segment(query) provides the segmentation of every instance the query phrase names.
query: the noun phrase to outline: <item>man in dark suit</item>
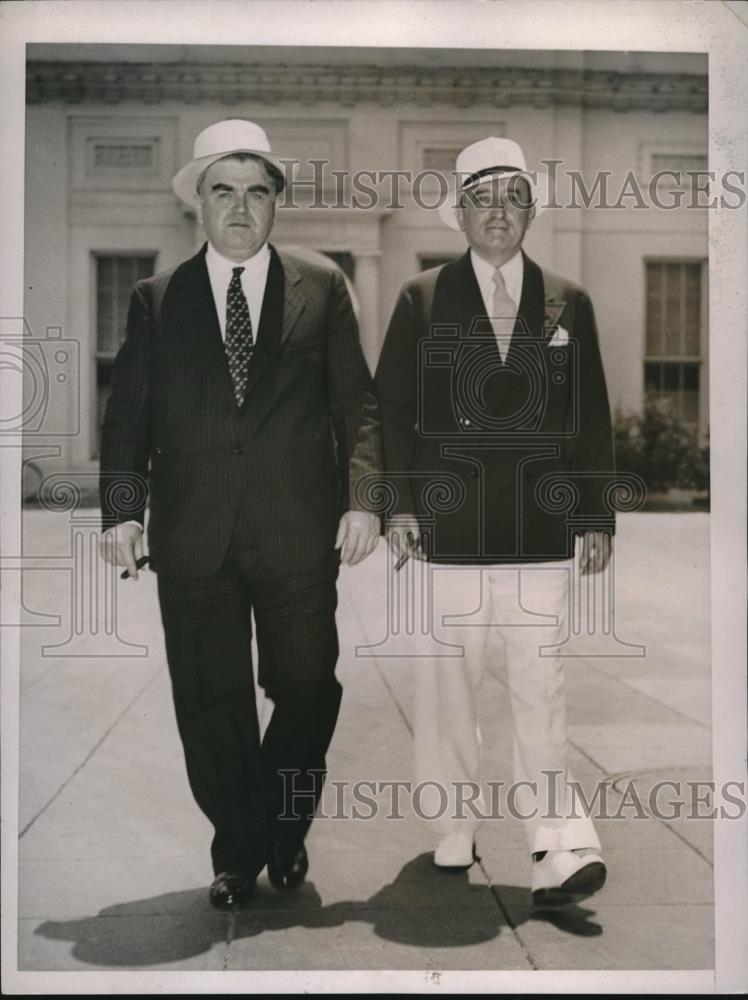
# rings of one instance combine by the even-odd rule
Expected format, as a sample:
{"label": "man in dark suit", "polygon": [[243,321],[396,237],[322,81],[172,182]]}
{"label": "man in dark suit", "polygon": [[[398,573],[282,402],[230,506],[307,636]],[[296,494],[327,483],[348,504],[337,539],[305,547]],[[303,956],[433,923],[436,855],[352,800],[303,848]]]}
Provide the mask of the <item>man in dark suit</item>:
{"label": "man in dark suit", "polygon": [[[132,293],[125,341],[117,357],[103,431],[101,458],[102,554],[137,578],[148,485],[150,562],[156,572],[177,720],[193,795],[216,829],[211,851],[215,877],[209,899],[219,909],[248,901],[264,864],[275,887],[296,887],[309,867],[304,842],[321,790],[327,750],[337,718],[342,689],[334,674],[338,651],[335,617],[338,563],[356,564],[373,550],[379,534],[379,518],[367,509],[363,477],[380,469],[379,418],[374,388],[360,348],[357,327],[341,271],[278,251],[267,243],[284,178],[263,130],[249,121],[231,119],[212,125],[197,136],[193,158],[173,179],[176,195],[196,206],[208,240],[198,254],[169,272],[138,283]],[[272,719],[260,740],[251,663],[251,612],[257,628],[259,682],[274,704]]]}
{"label": "man in dark suit", "polygon": [[380,397],[385,465],[397,499],[386,532],[396,554],[429,561],[408,568],[427,585],[437,640],[446,644],[441,657],[413,648],[416,658],[415,756],[416,779],[442,789],[424,809],[442,835],[433,859],[440,868],[466,867],[472,863],[480,810],[460,809],[459,796],[480,785],[480,736],[477,725],[480,687],[487,665],[506,661],[514,734],[514,771],[517,811],[524,818],[532,864],[532,890],[536,902],[564,901],[594,892],[606,878],[597,836],[587,815],[553,815],[553,802],[569,804],[563,660],[553,652],[563,640],[576,541],[581,573],[603,571],[610,555],[614,516],[607,502],[613,466],[610,410],[590,299],[580,287],[537,266],[520,248],[539,204],[537,179],[528,174],[521,148],[508,139],[487,138],[466,148],[456,162],[460,185],[439,211],[446,225],[463,231],[470,247],[463,257],[417,276],[404,286],[394,310],[375,377]]}

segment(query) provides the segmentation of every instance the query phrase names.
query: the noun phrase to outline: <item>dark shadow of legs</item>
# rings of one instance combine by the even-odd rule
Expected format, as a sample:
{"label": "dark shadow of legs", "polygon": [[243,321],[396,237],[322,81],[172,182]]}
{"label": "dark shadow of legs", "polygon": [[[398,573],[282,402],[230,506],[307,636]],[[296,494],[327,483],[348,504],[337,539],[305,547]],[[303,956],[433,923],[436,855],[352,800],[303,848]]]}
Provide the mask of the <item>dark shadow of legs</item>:
{"label": "dark shadow of legs", "polygon": [[528,891],[525,887],[471,883],[467,872],[444,872],[433,866],[431,853],[423,853],[405,864],[394,881],[366,900],[350,900],[323,906],[313,882],[308,881],[296,892],[276,892],[262,879],[252,902],[236,914],[221,914],[210,909],[204,889],[170,893],[105,908],[98,915],[69,921],[44,921],[34,932],[49,939],[73,942],[72,954],[79,962],[95,966],[141,968],[184,961],[209,952],[215,944],[226,941],[229,931],[234,941],[295,927],[333,928],[355,920],[370,923],[376,935],[386,940],[423,948],[455,948],[480,944],[497,937],[505,927],[515,927],[529,919],[546,920],[562,931],[581,936],[594,936],[603,932],[599,925],[586,921],[592,912],[573,905],[562,910],[532,911]]}

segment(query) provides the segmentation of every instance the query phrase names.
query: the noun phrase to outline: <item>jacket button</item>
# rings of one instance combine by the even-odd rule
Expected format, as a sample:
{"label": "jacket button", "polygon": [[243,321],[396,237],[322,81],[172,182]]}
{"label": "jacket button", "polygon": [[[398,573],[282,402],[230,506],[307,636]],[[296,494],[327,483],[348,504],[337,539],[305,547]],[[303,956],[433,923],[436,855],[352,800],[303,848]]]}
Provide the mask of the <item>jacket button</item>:
{"label": "jacket button", "polygon": [[460,422],[463,427],[467,427],[471,426],[471,422],[468,418],[464,417],[462,417],[461,419],[460,417]]}
{"label": "jacket button", "polygon": [[240,455],[244,454],[244,447],[240,446],[241,445],[236,445],[233,450],[235,454]]}

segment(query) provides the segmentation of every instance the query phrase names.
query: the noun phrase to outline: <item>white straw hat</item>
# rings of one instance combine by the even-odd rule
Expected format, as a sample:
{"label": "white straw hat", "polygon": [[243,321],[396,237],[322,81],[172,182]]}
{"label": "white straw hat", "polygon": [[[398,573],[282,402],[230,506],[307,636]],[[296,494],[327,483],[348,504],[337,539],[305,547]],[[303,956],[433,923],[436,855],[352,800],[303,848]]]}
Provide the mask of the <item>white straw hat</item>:
{"label": "white straw hat", "polygon": [[548,189],[548,176],[540,172],[533,175],[527,169],[524,153],[519,144],[509,139],[494,137],[487,137],[468,146],[458,155],[455,166],[456,182],[450,189],[446,198],[439,206],[439,214],[443,222],[449,227],[456,230],[460,228],[454,211],[459,205],[459,194],[492,177],[524,176],[529,183],[536,216],[545,208],[543,195]]}
{"label": "white straw hat", "polygon": [[197,192],[197,182],[202,173],[214,162],[233,153],[250,153],[259,156],[283,172],[282,162],[290,159],[271,152],[269,140],[264,130],[258,125],[246,119],[225,119],[209,126],[200,132],[195,140],[193,150],[193,159],[179,170],[172,180],[173,190],[180,199],[188,204],[193,205]]}

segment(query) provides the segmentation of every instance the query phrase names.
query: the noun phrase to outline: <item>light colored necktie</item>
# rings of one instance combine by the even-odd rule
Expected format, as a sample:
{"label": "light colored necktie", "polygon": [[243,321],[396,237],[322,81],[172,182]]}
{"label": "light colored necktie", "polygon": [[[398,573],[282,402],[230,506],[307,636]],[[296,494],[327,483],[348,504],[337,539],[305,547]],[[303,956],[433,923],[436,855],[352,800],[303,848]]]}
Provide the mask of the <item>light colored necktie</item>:
{"label": "light colored necktie", "polygon": [[499,268],[495,269],[493,277],[494,288],[491,319],[492,326],[496,337],[498,349],[503,363],[508,353],[516,318],[517,305],[507,291],[504,279]]}
{"label": "light colored necktie", "polygon": [[236,402],[239,407],[243,403],[249,376],[249,364],[254,346],[252,327],[247,302],[241,284],[240,276],[245,268],[234,266],[227,294],[225,349]]}

